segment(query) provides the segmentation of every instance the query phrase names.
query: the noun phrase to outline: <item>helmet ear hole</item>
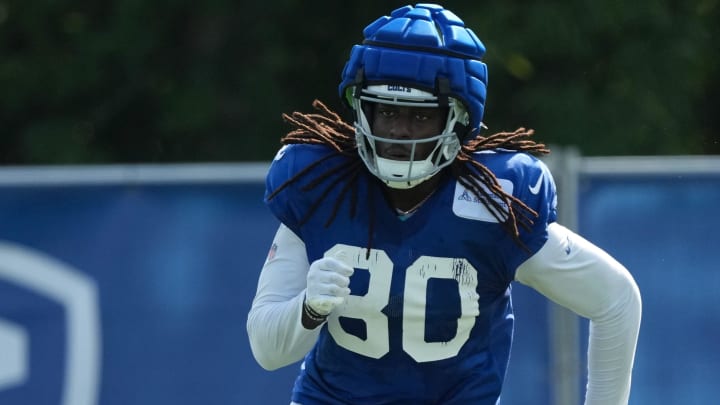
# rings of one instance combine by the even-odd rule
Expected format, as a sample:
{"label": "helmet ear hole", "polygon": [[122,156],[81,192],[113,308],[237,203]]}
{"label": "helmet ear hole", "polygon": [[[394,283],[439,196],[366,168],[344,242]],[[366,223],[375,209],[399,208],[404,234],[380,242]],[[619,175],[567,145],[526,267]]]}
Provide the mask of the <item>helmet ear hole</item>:
{"label": "helmet ear hole", "polygon": [[454,126],[453,130],[459,139],[462,140],[469,136],[470,129],[468,125],[463,124],[459,122],[456,122]]}

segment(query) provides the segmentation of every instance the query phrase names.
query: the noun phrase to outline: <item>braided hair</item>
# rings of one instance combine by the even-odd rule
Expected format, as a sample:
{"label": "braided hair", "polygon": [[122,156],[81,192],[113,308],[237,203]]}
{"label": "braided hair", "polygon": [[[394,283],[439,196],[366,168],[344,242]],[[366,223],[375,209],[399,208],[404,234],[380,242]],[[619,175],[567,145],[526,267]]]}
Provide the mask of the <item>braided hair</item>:
{"label": "braided hair", "polygon": [[[268,196],[269,201],[287,187],[327,160],[339,156],[347,158],[342,167],[334,167],[322,173],[303,187],[301,191],[309,191],[325,183],[328,178],[335,177],[325,187],[299,222],[303,225],[315,212],[331,189],[343,179],[347,179],[340,192],[324,225],[328,227],[335,219],[345,197],[350,193],[350,216],[354,216],[357,210],[358,196],[356,184],[365,167],[356,150],[355,129],[320,101],[316,99],[312,104],[317,113],[301,113],[283,114],[283,118],[293,129],[280,139],[282,144],[311,144],[328,146],[333,152],[317,160],[287,180]],[[545,145],[529,139],[535,131],[521,127],[512,132],[500,132],[486,137],[479,135],[464,144],[453,162],[449,167],[449,173],[487,207],[494,217],[520,246],[527,249],[520,239],[520,228],[529,230],[538,214],[518,198],[504,191],[493,173],[484,165],[473,159],[472,154],[479,151],[501,148],[509,150],[526,152],[537,155],[550,153]],[[370,212],[367,255],[371,254],[374,213]],[[372,199],[373,195],[368,192],[368,198]]]}

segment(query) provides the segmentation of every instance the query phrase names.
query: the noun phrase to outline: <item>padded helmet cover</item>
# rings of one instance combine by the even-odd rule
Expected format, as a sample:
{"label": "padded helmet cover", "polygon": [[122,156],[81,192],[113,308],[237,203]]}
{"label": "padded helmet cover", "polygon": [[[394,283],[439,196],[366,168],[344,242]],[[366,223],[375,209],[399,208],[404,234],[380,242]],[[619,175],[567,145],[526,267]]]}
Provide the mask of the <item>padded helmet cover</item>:
{"label": "padded helmet cover", "polygon": [[396,9],[388,16],[380,17],[364,29],[364,43],[353,46],[348,60],[343,70],[339,91],[341,98],[352,107],[352,98],[360,96],[361,88],[377,84],[395,84],[427,91],[436,95],[441,102],[449,97],[455,98],[462,103],[469,114],[468,126],[471,130],[459,136],[473,137],[480,130],[486,98],[487,66],[480,60],[485,52],[485,47],[473,31],[465,27],[464,22],[452,12],[434,4],[417,4]]}

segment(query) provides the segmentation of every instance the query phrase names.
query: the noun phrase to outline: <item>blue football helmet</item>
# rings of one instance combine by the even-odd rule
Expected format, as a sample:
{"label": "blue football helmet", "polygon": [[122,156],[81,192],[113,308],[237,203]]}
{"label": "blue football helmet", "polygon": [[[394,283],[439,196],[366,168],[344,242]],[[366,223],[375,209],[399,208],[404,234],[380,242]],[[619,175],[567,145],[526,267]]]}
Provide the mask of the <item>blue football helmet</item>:
{"label": "blue football helmet", "polygon": [[[487,66],[480,60],[485,52],[485,47],[475,34],[452,12],[434,4],[417,4],[396,9],[388,16],[380,17],[364,29],[364,42],[353,47],[343,72],[339,89],[340,97],[354,110],[356,135],[359,155],[372,173],[392,188],[411,188],[434,175],[452,162],[459,151],[461,143],[474,137],[482,127],[487,81]],[[393,140],[372,135],[372,126],[363,107],[364,103],[380,103],[404,106],[449,108],[444,130],[435,137],[418,140]],[[375,142],[410,144],[413,152],[417,144],[423,142],[435,142],[434,151],[425,159],[415,159],[413,155],[406,161],[381,158],[376,152]]]}

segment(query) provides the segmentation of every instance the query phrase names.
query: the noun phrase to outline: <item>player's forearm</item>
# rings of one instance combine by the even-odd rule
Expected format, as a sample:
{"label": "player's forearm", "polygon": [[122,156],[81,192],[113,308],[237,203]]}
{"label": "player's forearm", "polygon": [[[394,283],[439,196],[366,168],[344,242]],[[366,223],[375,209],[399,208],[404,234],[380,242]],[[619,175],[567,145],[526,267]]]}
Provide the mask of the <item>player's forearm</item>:
{"label": "player's forearm", "polygon": [[309,268],[304,242],[288,228],[281,224],[276,233],[271,250],[259,277],[257,291],[248,315],[247,329],[252,352],[258,362],[263,368],[271,370],[279,368],[300,360],[312,347],[317,339],[320,328],[306,329],[301,322],[302,306],[305,295],[306,277]]}
{"label": "player's forearm", "polygon": [[617,305],[601,316],[591,320],[588,356],[588,382],[586,400],[586,405],[604,405],[627,404],[629,399],[633,363],[641,317],[641,300],[639,292],[634,283],[628,283],[625,289],[618,292],[620,296]]}
{"label": "player's forearm", "polygon": [[304,295],[302,294],[289,301],[279,302],[254,303],[248,317],[247,328],[251,349],[256,360],[264,369],[273,370],[291,364],[302,359],[307,352],[311,349],[317,339],[320,329],[309,330],[302,326],[301,322],[302,302]]}
{"label": "player's forearm", "polygon": [[631,384],[631,375],[641,316],[641,298],[636,283],[625,267],[599,248],[571,231],[557,224],[550,224],[549,237],[544,247],[519,267],[516,274],[517,280],[534,288],[550,299],[591,321],[589,353],[588,385],[586,405],[619,405],[627,403]]}

